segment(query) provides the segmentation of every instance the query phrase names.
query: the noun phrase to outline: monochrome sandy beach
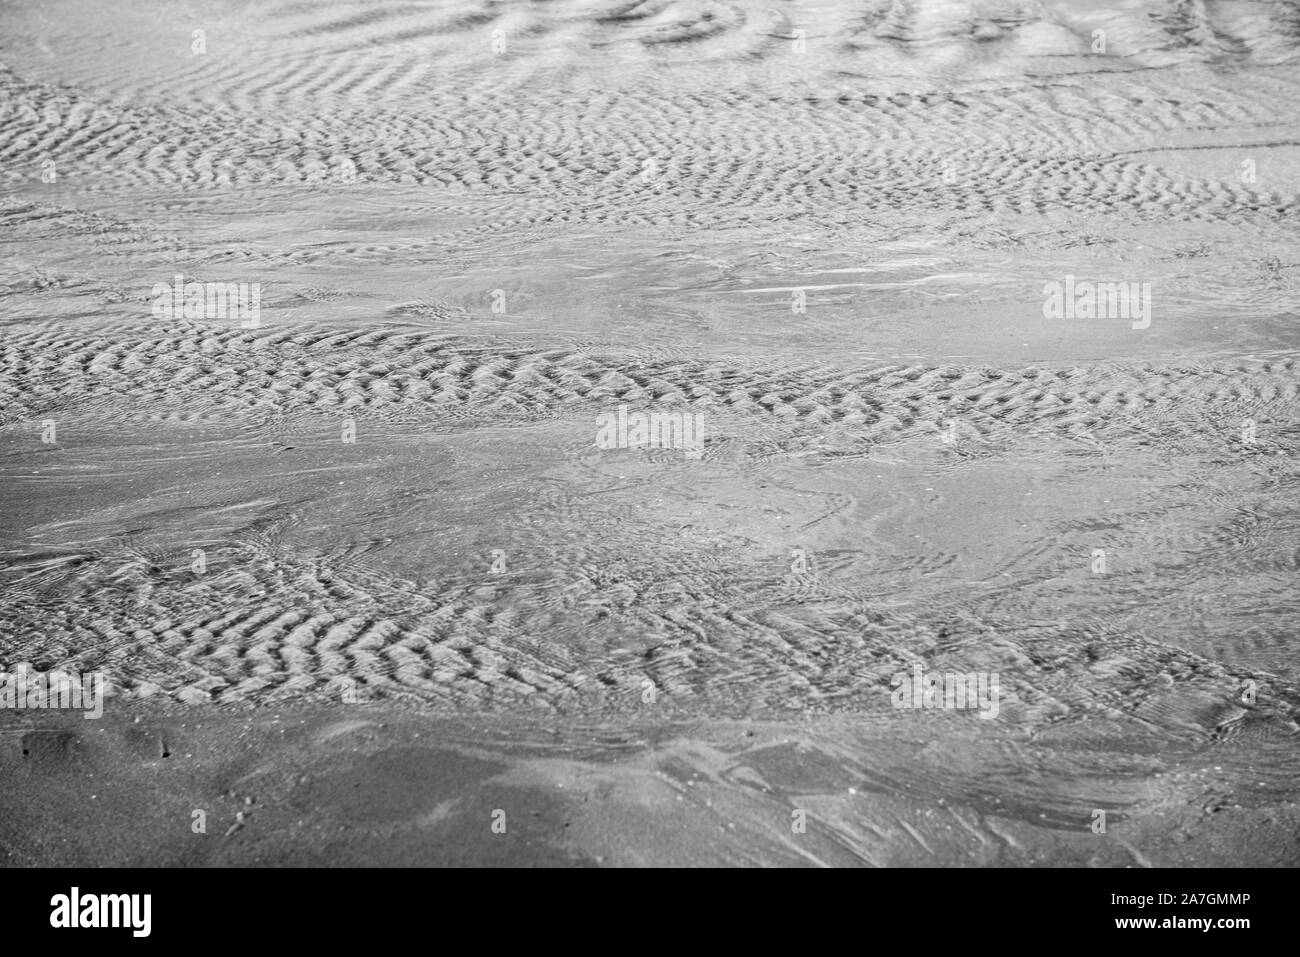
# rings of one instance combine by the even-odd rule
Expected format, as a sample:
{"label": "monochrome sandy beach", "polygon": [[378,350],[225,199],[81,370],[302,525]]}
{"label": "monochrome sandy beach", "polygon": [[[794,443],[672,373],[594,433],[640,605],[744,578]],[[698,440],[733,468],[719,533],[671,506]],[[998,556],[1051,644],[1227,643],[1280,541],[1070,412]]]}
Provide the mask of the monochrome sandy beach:
{"label": "monochrome sandy beach", "polygon": [[[0,3],[0,776],[0,863],[12,866],[186,865],[1293,866],[1300,862],[1300,469],[1300,197],[1300,11],[1294,3],[847,1],[748,4],[685,0],[188,2]],[[55,671],[103,679],[103,716],[92,719],[1,682]]]}

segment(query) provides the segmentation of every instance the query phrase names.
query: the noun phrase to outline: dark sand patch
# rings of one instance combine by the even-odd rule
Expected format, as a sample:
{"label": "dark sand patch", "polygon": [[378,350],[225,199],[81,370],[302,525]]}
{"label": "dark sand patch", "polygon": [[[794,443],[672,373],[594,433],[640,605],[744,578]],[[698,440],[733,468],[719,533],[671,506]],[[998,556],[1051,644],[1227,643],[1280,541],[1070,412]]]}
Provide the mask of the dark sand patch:
{"label": "dark sand patch", "polygon": [[[120,702],[99,722],[48,712],[24,726],[10,720],[0,737],[0,859],[10,866],[214,865],[313,866],[503,865],[524,866],[641,865],[1005,865],[1118,866],[1295,865],[1300,808],[1282,792],[1262,792],[1245,768],[1230,766],[1206,748],[1147,749],[1134,731],[1074,743],[1072,779],[1030,778],[1043,753],[1024,735],[949,720],[942,736],[918,722],[687,722],[623,727],[580,725],[546,730],[521,722],[468,723],[420,716],[396,708],[307,706],[272,709],[201,709]],[[1107,834],[1092,832],[1093,807],[1108,810]],[[193,830],[197,810],[206,812],[206,833]]]}

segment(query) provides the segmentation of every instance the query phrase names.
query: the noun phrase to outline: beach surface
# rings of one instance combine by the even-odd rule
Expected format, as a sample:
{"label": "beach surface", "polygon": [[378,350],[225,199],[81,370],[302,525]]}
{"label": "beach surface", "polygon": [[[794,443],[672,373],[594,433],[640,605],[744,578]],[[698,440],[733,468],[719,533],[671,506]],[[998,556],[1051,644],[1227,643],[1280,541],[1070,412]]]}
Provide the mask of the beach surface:
{"label": "beach surface", "polygon": [[[1300,468],[1300,330],[1300,11],[1283,2],[520,2],[0,3],[0,672],[102,674],[105,714],[0,706],[0,864],[261,864],[1293,866],[1300,862]],[[699,416],[703,439],[690,447],[602,447],[599,423],[638,413]],[[997,707],[899,706],[898,675],[997,676]],[[1095,283],[1133,290],[1122,315]]]}

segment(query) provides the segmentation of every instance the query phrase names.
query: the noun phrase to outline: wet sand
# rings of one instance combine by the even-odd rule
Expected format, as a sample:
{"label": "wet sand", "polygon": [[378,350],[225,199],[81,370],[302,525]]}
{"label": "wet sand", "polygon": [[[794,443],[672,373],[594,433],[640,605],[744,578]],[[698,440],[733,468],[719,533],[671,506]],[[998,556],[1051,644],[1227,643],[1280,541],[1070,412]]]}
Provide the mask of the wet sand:
{"label": "wet sand", "polygon": [[[0,736],[0,764],[8,784],[0,801],[0,841],[7,866],[1000,866],[1165,867],[1233,866],[1247,856],[1259,867],[1293,864],[1298,810],[1278,799],[1282,781],[1268,788],[1269,765],[1241,766],[1223,748],[1170,748],[1155,735],[1139,740],[1113,726],[1031,740],[948,724],[939,738],[910,721],[875,727],[841,717],[788,722],[660,721],[619,724],[572,722],[552,728],[518,720],[451,720],[380,706],[189,709],[122,706],[101,721],[44,720],[32,731],[7,725]],[[1095,807],[1107,810],[1107,834],[1091,831]],[[1062,774],[1061,755],[1069,756],[1072,774]]]}
{"label": "wet sand", "polygon": [[[720,3],[225,3],[203,9],[61,0],[0,10],[0,256],[0,668],[103,672],[112,695],[99,722],[49,711],[0,709],[7,787],[0,797],[0,852],[10,864],[442,864],[1295,865],[1300,726],[1296,657],[1300,372],[1294,363],[1300,268],[1300,27],[1287,4],[823,3],[767,11]],[[998,675],[998,713],[895,708],[895,675]],[[621,410],[702,415],[701,448],[600,448],[597,423]],[[1149,315],[1049,316],[1046,291],[1080,281],[1149,287]],[[158,286],[256,285],[260,312],[159,309]]]}

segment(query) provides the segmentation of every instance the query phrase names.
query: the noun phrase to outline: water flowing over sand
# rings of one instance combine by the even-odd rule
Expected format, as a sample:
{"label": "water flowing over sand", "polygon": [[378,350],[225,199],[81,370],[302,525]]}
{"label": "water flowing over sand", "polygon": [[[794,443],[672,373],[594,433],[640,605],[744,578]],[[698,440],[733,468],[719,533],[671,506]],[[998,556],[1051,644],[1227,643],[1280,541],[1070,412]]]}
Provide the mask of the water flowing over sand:
{"label": "water flowing over sand", "polygon": [[[560,861],[615,863],[1297,863],[1300,369],[1300,7],[1288,2],[945,2],[874,0],[748,4],[692,0],[178,3],[56,0],[0,10],[0,668],[103,672],[112,692],[103,725],[67,724],[81,745],[2,755],[22,781],[0,813],[0,849],[14,862],[45,863],[40,802],[65,764],[112,768],[129,796],[158,754],[123,717],[193,740],[223,792],[250,770],[237,730],[304,715],[272,789],[281,805],[418,830],[456,827],[444,780],[495,780],[546,803],[589,792],[606,808],[543,840]],[[998,710],[897,707],[895,675],[998,675]],[[700,415],[700,447],[601,447],[597,423],[620,414]],[[250,832],[275,859],[314,862],[269,811],[204,860],[237,862]],[[395,766],[424,761],[439,785],[384,787]],[[427,854],[461,864],[498,851],[442,840]],[[355,777],[383,791],[363,807],[338,803]],[[195,861],[197,852],[156,845],[145,859]],[[443,729],[437,753],[414,744],[420,727]],[[188,300],[191,284],[221,284],[222,299]],[[636,817],[653,839],[613,841]],[[789,823],[801,808],[815,821],[802,837]]]}

